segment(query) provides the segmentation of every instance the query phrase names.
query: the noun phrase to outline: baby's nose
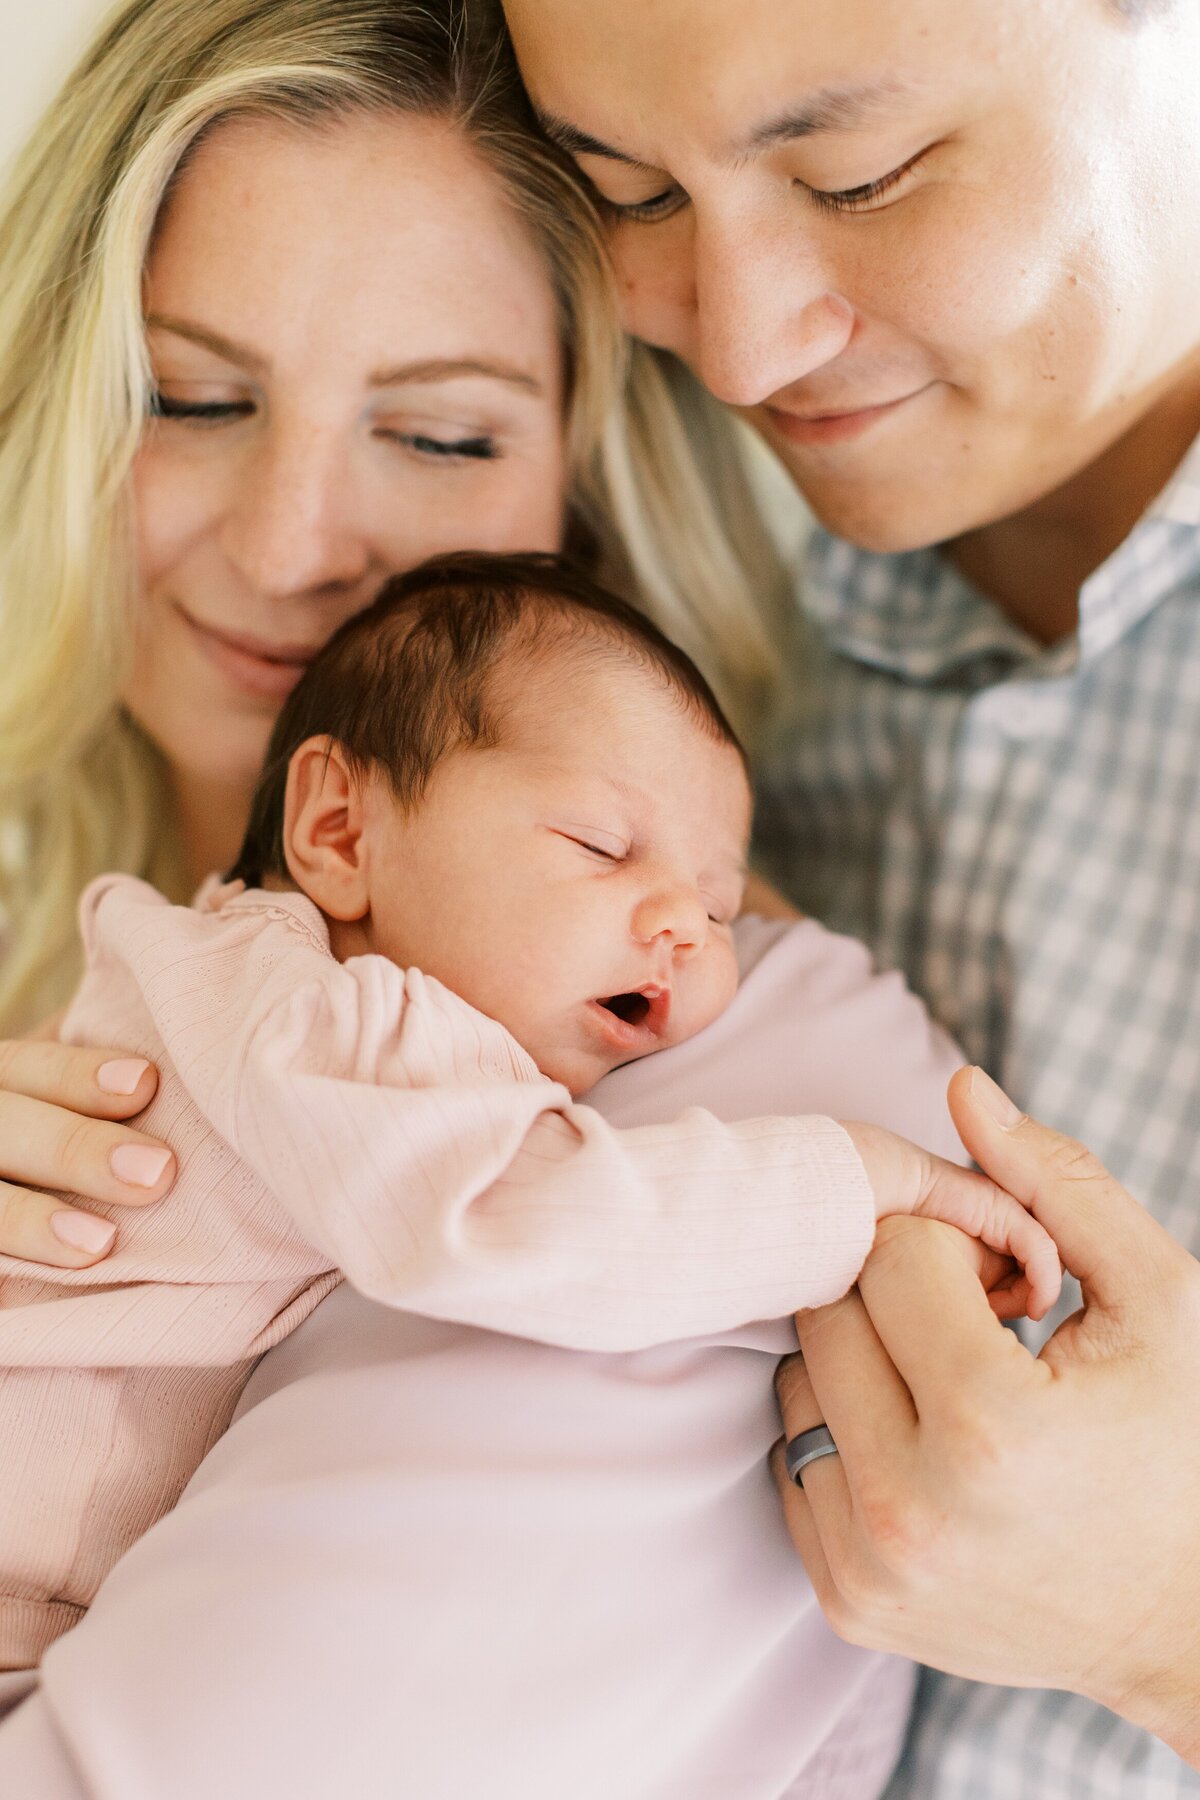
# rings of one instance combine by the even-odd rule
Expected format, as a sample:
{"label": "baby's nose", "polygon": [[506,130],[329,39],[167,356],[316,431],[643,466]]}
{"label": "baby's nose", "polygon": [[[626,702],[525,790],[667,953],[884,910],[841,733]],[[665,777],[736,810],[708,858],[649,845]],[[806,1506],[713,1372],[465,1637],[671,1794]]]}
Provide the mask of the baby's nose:
{"label": "baby's nose", "polygon": [[692,953],[703,945],[708,932],[708,917],[706,904],[696,890],[680,885],[644,896],[635,909],[632,927],[634,938],[649,945],[661,939],[675,955]]}

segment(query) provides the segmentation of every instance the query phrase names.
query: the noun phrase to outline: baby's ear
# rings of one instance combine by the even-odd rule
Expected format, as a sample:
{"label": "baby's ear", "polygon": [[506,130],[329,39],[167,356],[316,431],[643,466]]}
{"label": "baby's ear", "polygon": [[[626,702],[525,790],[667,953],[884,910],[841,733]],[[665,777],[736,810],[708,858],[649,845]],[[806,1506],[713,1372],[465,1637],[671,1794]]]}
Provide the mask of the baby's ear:
{"label": "baby's ear", "polygon": [[284,820],[284,849],[290,875],[297,886],[329,917],[344,922],[360,920],[368,911],[368,889],[364,827],[364,783],[350,765],[342,747],[330,737],[314,737],[301,744],[290,759],[286,790]]}

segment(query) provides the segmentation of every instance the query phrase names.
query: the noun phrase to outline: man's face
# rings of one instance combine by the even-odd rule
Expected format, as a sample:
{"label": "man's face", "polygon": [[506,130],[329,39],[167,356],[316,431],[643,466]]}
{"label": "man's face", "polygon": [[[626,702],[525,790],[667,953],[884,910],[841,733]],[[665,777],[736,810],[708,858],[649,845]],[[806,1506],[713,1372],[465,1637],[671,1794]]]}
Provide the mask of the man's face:
{"label": "man's face", "polygon": [[1200,6],[1189,0],[1134,26],[1107,0],[739,0],[504,0],[524,76],[550,131],[571,150],[605,202],[629,329],[682,357],[717,396],[745,413],[777,452],[826,524],[878,550],[938,542],[1021,511],[1089,465],[1200,360]]}

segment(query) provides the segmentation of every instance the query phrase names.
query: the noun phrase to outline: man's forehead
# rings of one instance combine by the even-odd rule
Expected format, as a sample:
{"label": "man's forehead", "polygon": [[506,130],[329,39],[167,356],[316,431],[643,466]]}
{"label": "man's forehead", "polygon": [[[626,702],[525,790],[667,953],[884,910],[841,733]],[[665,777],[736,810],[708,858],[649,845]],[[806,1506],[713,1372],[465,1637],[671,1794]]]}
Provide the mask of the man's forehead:
{"label": "man's forehead", "polygon": [[1063,21],[1083,10],[1111,23],[1118,0],[992,0],[738,0],[614,0],[504,0],[522,69],[551,134],[576,154],[607,155],[657,168],[682,129],[713,160],[732,162],[781,139],[886,126],[891,116],[947,101],[947,83],[969,83],[1038,54]]}

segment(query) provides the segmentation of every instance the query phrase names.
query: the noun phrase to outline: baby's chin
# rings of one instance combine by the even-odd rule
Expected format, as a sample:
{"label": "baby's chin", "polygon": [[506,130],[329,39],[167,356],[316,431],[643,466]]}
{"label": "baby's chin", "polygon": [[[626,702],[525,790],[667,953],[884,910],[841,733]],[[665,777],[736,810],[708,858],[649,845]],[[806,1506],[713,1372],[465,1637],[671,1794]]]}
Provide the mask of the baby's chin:
{"label": "baby's chin", "polygon": [[566,1087],[574,1099],[581,1099],[616,1067],[621,1066],[621,1058],[606,1058],[598,1054],[568,1049],[548,1051],[544,1056],[534,1056],[543,1074]]}
{"label": "baby's chin", "polygon": [[623,1055],[616,1053],[606,1054],[603,1050],[557,1045],[545,1048],[543,1052],[529,1051],[543,1074],[567,1087],[574,1099],[581,1099],[606,1076],[629,1062],[642,1060],[652,1052],[648,1050],[631,1052]]}

